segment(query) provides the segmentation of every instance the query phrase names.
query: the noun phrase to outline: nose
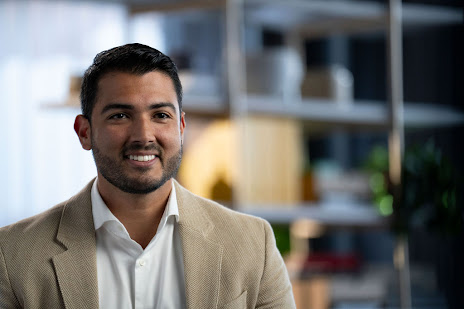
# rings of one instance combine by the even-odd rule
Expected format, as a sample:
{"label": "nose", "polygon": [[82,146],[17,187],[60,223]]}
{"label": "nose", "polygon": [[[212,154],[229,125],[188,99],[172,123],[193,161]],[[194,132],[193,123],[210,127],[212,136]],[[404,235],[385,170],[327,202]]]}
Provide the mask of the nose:
{"label": "nose", "polygon": [[131,134],[130,136],[131,142],[136,143],[146,144],[147,143],[153,142],[155,141],[154,130],[153,125],[150,119],[146,119],[145,117],[139,117],[141,118],[134,119],[134,120],[131,125]]}

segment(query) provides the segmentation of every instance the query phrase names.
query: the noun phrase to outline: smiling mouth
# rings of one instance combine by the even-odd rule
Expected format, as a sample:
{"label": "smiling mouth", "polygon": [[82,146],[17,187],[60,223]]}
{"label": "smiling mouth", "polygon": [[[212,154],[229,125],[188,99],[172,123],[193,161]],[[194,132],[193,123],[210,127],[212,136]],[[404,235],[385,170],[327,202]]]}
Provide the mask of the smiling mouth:
{"label": "smiling mouth", "polygon": [[156,156],[154,155],[130,155],[127,157],[131,160],[141,162],[147,162],[155,159]]}

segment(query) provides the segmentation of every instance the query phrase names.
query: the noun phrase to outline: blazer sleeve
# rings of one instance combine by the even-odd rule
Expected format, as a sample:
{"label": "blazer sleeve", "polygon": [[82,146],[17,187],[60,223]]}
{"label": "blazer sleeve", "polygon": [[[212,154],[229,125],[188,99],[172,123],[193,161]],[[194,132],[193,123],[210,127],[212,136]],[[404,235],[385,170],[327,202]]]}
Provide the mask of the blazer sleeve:
{"label": "blazer sleeve", "polygon": [[273,308],[274,309],[288,309],[296,308],[291,285],[287,270],[281,255],[277,248],[274,234],[270,225],[267,221],[263,220],[263,225],[265,237],[265,262],[264,269],[261,280],[260,288],[257,301],[256,308],[265,309]]}
{"label": "blazer sleeve", "polygon": [[7,309],[20,308],[20,306],[11,286],[10,281],[2,248],[0,242],[0,309]]}

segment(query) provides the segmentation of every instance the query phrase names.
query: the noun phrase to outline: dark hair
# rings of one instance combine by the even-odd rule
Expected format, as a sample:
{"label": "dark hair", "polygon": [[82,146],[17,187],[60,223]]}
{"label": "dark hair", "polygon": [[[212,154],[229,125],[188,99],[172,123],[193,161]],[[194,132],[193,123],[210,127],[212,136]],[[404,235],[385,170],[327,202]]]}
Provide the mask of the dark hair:
{"label": "dark hair", "polygon": [[167,56],[156,49],[137,43],[133,43],[113,48],[99,53],[95,57],[92,65],[88,68],[84,74],[81,89],[81,105],[82,113],[90,122],[92,113],[96,100],[99,80],[106,74],[112,72],[122,72],[140,75],[154,71],[158,71],[164,73],[170,77],[174,85],[176,93],[180,112],[182,109],[182,86],[178,75],[177,68],[173,61]]}

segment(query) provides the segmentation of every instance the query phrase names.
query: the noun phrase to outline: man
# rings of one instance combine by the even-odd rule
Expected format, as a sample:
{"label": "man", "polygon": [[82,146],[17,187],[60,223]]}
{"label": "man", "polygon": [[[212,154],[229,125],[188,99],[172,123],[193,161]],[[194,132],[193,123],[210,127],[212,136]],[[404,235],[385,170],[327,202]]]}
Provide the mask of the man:
{"label": "man", "polygon": [[179,185],[174,179],[181,161],[185,116],[182,110],[182,89],[174,63],[167,56],[152,48],[139,44],[129,44],[99,53],[84,75],[81,94],[82,114],[76,117],[74,128],[84,149],[92,150],[98,173],[97,177],[75,196],[43,213],[0,230],[0,308],[199,308],[295,308],[291,286],[281,257],[276,248],[273,233],[268,223],[261,219],[234,212],[213,202],[194,195]]}

